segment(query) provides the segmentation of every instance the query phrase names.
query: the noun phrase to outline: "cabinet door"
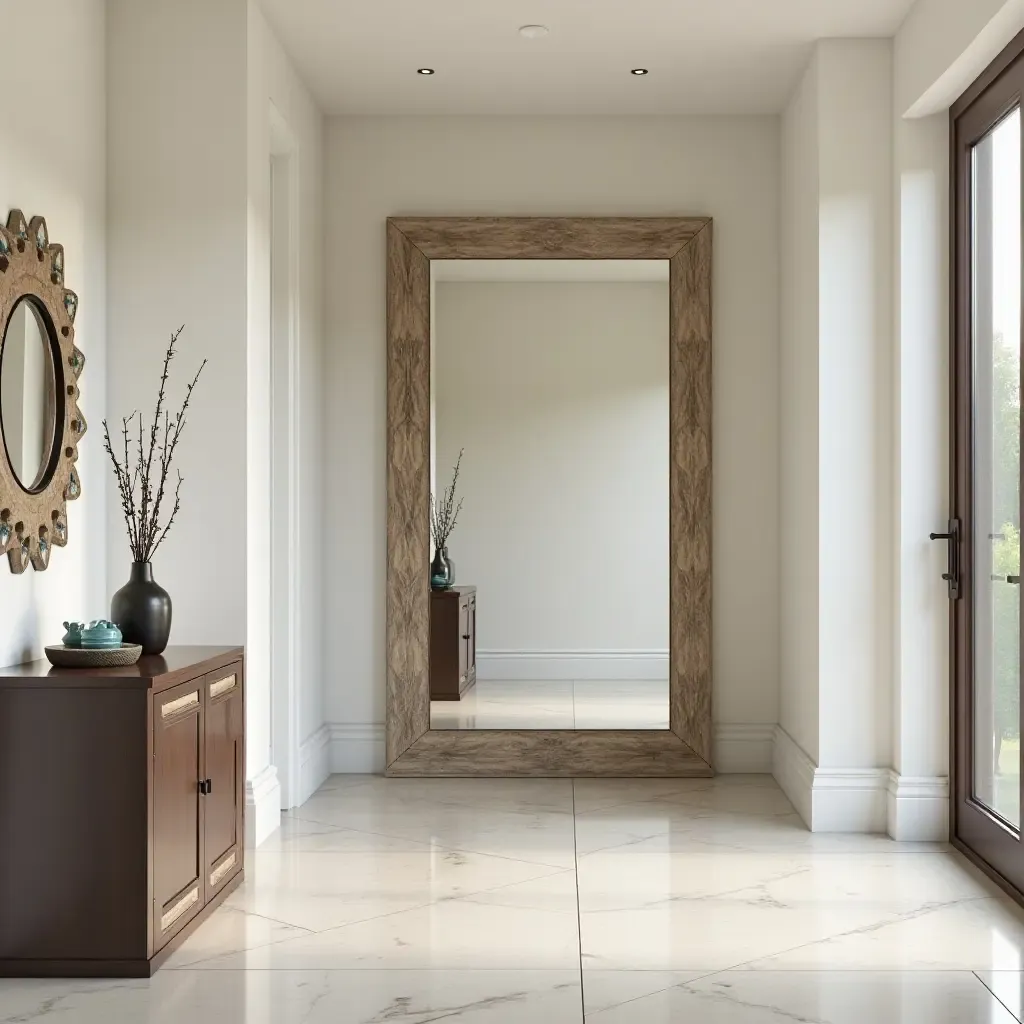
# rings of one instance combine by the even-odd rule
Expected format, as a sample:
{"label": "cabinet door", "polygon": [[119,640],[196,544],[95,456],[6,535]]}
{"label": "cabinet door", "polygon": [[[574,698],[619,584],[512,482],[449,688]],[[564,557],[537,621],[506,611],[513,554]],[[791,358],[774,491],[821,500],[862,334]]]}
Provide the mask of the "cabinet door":
{"label": "cabinet door", "polygon": [[158,950],[200,910],[204,903],[204,806],[199,784],[206,770],[203,762],[204,714],[203,678],[171,688],[154,696],[153,795],[153,848],[154,950]]}
{"label": "cabinet door", "polygon": [[242,867],[244,844],[244,822],[245,780],[243,671],[239,663],[209,674],[206,678],[205,766],[205,874],[206,900],[212,898]]}
{"label": "cabinet door", "polygon": [[471,678],[475,676],[476,672],[476,598],[474,594],[469,600],[468,616],[467,665],[468,674]]}
{"label": "cabinet door", "polygon": [[460,691],[467,678],[469,659],[469,650],[467,641],[469,628],[469,606],[467,597],[460,597],[459,602],[458,629],[459,670],[458,681]]}

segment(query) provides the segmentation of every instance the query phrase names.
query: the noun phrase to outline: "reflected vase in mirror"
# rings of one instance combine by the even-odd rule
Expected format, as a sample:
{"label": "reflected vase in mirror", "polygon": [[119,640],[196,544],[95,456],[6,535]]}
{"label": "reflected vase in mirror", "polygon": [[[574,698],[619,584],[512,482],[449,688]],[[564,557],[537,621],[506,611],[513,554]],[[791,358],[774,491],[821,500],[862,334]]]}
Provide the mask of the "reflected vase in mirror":
{"label": "reflected vase in mirror", "polygon": [[453,587],[455,580],[455,566],[448,553],[447,546],[441,548],[437,548],[431,565],[430,580],[432,590],[447,590]]}
{"label": "reflected vase in mirror", "polygon": [[113,595],[111,606],[111,620],[121,631],[124,643],[141,644],[144,655],[161,654],[167,647],[171,626],[172,608],[170,596],[153,578],[151,562],[133,562],[130,581]]}

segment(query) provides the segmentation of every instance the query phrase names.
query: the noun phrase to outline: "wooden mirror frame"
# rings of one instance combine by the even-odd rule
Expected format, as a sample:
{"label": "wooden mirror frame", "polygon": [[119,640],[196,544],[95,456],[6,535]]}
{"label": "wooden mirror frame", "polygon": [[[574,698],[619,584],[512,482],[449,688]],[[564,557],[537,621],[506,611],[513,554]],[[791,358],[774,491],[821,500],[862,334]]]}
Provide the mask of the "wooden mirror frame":
{"label": "wooden mirror frame", "polygon": [[77,473],[78,444],[87,427],[78,405],[79,393],[78,380],[85,366],[84,354],[74,344],[74,322],[78,307],[78,295],[64,287],[64,246],[50,243],[45,220],[37,215],[28,222],[20,210],[11,210],[6,228],[0,227],[0,368],[7,326],[15,306],[26,297],[32,302],[47,328],[54,374],[54,393],[50,396],[55,412],[55,430],[50,458],[40,486],[28,492],[22,485],[10,461],[0,425],[0,553],[6,553],[12,573],[21,574],[31,565],[39,572],[47,569],[53,547],[65,547],[69,536],[65,502],[81,496],[81,482]]}
{"label": "wooden mirror frame", "polygon": [[[387,220],[387,548],[386,635],[387,644],[386,773],[390,776],[706,777],[711,775],[712,612],[712,223],[710,218],[399,218]],[[430,261],[434,259],[539,259],[670,260],[670,726],[668,730],[432,730],[430,726],[429,665],[430,315]]]}

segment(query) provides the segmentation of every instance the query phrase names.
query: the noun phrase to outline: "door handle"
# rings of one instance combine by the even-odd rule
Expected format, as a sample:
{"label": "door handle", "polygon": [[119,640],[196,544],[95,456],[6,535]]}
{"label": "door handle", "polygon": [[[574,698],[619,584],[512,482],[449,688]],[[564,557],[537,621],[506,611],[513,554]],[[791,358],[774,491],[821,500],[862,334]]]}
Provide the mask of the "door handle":
{"label": "door handle", "polygon": [[960,596],[960,519],[949,519],[946,533],[929,533],[930,540],[947,540],[947,572],[942,574],[942,579],[946,580],[948,585],[948,595],[951,600],[957,600]]}

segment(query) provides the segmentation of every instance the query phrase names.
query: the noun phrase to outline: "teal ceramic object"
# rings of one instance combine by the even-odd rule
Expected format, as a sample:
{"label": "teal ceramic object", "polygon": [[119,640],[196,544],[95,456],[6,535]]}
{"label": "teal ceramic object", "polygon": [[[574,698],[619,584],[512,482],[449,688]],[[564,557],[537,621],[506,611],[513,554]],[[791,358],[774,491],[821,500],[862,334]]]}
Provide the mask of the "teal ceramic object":
{"label": "teal ceramic object", "polygon": [[122,634],[116,625],[107,620],[95,620],[81,631],[81,646],[86,649],[104,649],[119,648],[122,643]]}
{"label": "teal ceramic object", "polygon": [[85,627],[84,623],[74,621],[70,622],[66,621],[63,624],[67,632],[63,638],[63,643],[65,647],[74,648],[78,648],[82,647],[82,631]]}

